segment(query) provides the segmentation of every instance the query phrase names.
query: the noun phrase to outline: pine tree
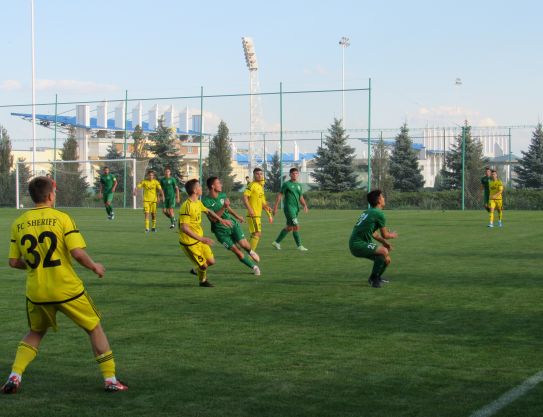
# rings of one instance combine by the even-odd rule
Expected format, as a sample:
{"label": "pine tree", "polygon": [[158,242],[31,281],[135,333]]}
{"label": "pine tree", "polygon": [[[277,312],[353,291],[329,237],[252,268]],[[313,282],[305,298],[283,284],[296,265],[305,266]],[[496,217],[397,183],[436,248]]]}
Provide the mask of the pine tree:
{"label": "pine tree", "polygon": [[345,132],[340,120],[334,118],[334,122],[328,130],[324,146],[318,148],[315,160],[316,169],[311,175],[319,185],[321,190],[333,192],[339,192],[353,189],[358,186],[357,176],[353,164],[355,153],[355,149],[347,144],[348,136]]}
{"label": "pine tree", "polygon": [[[87,189],[89,185],[79,168],[79,163],[68,163],[64,164],[57,164],[56,179],[58,189],[57,194],[57,205],[67,207],[78,207],[82,206],[88,193]],[[68,136],[61,151],[61,159],[64,161],[78,161],[78,147],[75,135],[75,128],[71,127],[69,131]]]}
{"label": "pine tree", "polygon": [[380,189],[386,197],[393,187],[393,179],[389,172],[390,166],[390,161],[389,163],[390,156],[383,139],[381,137],[378,143],[374,148],[371,160],[372,174],[372,189]]}
{"label": "pine tree", "polygon": [[155,133],[150,134],[148,143],[145,145],[144,149],[154,155],[149,161],[148,167],[156,172],[156,176],[160,177],[164,175],[164,169],[169,166],[172,176],[181,181],[181,163],[182,157],[176,144],[177,140],[174,130],[164,125],[164,119],[161,117],[158,122],[158,126]]}
{"label": "pine tree", "polygon": [[393,178],[393,189],[404,192],[415,191],[419,191],[424,185],[424,181],[418,161],[418,157],[417,153],[413,148],[413,143],[409,135],[409,130],[406,123],[400,129],[400,133],[396,136],[394,145],[390,159],[390,174]]}
{"label": "pine tree", "polygon": [[467,123],[463,126],[464,135],[459,134],[456,139],[456,142],[447,153],[445,159],[445,165],[440,172],[441,178],[441,182],[440,189],[447,190],[458,189],[462,189],[462,141],[464,136],[465,140],[465,164],[464,183],[465,201],[467,207],[475,207],[480,204],[481,194],[481,184],[480,182],[484,167],[488,162],[483,155],[483,151],[481,142],[476,140],[472,137],[471,128]]}
{"label": "pine tree", "polygon": [[[19,165],[19,191],[20,199],[24,199],[30,203],[30,197],[28,189],[28,184],[32,177],[32,172],[30,166],[26,162],[25,158],[20,157],[17,161]],[[16,179],[15,177],[13,183],[15,183]],[[13,172],[14,177],[17,175]]]}
{"label": "pine tree", "polygon": [[281,188],[281,165],[279,153],[276,151],[272,156],[270,169],[267,172],[267,176],[265,184],[266,189],[272,192],[279,192]]}
{"label": "pine tree", "polygon": [[223,185],[223,191],[228,193],[238,186],[240,184],[235,184],[232,165],[232,156],[231,141],[229,135],[229,130],[225,122],[221,121],[218,126],[217,134],[211,139],[209,146],[209,153],[203,168],[203,182],[210,176],[216,176],[220,178]]}
{"label": "pine tree", "polygon": [[133,144],[133,150],[131,154],[131,157],[139,160],[147,158],[147,153],[145,149],[145,135],[141,127],[137,125],[134,130],[132,134]]}
{"label": "pine tree", "polygon": [[13,163],[13,159],[11,143],[9,135],[6,129],[0,125],[0,206],[15,206],[15,177],[12,171]]}
{"label": "pine tree", "polygon": [[[117,182],[116,192],[124,192],[124,184],[125,166],[126,168],[126,179],[127,189],[131,191],[132,181],[132,177],[131,173],[132,167],[132,162],[128,161],[124,161],[120,162],[105,162],[104,164],[110,168],[110,173],[114,175],[117,179],[118,183]],[[108,160],[123,159],[123,153],[117,150],[117,147],[113,141],[108,147],[104,159]],[[98,193],[100,189],[100,176],[96,175],[94,182],[94,190]]]}
{"label": "pine tree", "polygon": [[518,188],[530,188],[539,189],[543,188],[543,133],[542,124],[539,122],[532,134],[532,139],[527,152],[521,150],[522,157],[519,161],[519,165],[514,167],[514,170],[517,175],[515,181]]}

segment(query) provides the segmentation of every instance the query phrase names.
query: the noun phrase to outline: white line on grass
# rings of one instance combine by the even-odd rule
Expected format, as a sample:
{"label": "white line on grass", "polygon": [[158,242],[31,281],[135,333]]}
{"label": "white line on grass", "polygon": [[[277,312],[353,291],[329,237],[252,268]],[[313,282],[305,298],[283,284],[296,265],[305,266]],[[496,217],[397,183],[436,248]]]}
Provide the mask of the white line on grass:
{"label": "white line on grass", "polygon": [[489,417],[493,415],[503,408],[511,403],[535,387],[539,383],[543,381],[543,371],[540,372],[527,379],[521,384],[505,393],[496,400],[473,413],[469,417]]}

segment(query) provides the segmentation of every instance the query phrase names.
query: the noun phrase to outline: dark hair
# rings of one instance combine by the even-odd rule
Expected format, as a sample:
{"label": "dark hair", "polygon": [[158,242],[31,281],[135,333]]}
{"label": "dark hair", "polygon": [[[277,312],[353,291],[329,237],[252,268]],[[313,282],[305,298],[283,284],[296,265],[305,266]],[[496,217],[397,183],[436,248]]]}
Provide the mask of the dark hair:
{"label": "dark hair", "polygon": [[185,189],[187,193],[189,196],[193,194],[196,186],[199,182],[198,179],[191,179],[185,183]]}
{"label": "dark hair", "polygon": [[256,167],[255,169],[254,167],[253,174],[254,174],[258,172],[263,172],[262,168],[258,167]]}
{"label": "dark hair", "polygon": [[52,180],[46,177],[40,176],[41,177],[36,177],[30,181],[28,188],[32,201],[36,204],[43,203],[46,201],[47,197],[54,189],[53,185]]}
{"label": "dark hair", "polygon": [[109,169],[109,166],[105,166],[104,165],[103,170],[108,169]]}
{"label": "dark hair", "polygon": [[289,170],[289,174],[290,174],[294,172],[299,172],[298,168],[294,167]]}
{"label": "dark hair", "polygon": [[495,170],[491,170],[491,173],[497,173],[497,171]]}
{"label": "dark hair", "polygon": [[367,200],[371,207],[375,207],[378,203],[378,200],[381,195],[382,195],[382,191],[378,189],[376,189],[367,194]]}
{"label": "dark hair", "polygon": [[484,169],[486,170],[490,170],[491,168],[488,166],[487,165]]}
{"label": "dark hair", "polygon": [[169,170],[171,171],[171,167],[170,166],[166,166],[164,169],[164,171]]}
{"label": "dark hair", "polygon": [[206,184],[208,189],[211,190],[211,188],[213,184],[218,178],[217,176],[212,176],[207,179]]}

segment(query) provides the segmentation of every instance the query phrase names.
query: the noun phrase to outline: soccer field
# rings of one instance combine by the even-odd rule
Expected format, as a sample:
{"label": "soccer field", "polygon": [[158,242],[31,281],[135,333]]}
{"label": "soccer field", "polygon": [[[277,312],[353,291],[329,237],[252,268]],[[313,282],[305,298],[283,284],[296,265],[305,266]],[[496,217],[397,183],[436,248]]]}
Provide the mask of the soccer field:
{"label": "soccer field", "polygon": [[[505,212],[503,229],[486,229],[487,212],[386,211],[388,226],[399,233],[386,276],[392,281],[380,290],[367,287],[371,262],[350,256],[347,242],[359,211],[311,211],[300,216],[302,239],[309,252],[297,252],[291,235],[282,242],[283,251],[276,251],[270,245],[285,220],[281,213],[273,226],[265,223],[260,248],[262,276],[258,278],[220,245],[213,246],[217,261],[208,274],[216,288],[199,288],[188,261],[179,249],[177,234],[167,229],[167,218],[159,217],[159,233],[144,235],[141,211],[116,210],[117,219],[108,222],[104,210],[69,209],[86,240],[89,254],[108,269],[102,281],[83,268],[77,268],[100,311],[116,358],[118,376],[129,385],[129,392],[111,395],[103,392],[101,378],[85,333],[61,316],[59,333],[52,332],[44,339],[37,358],[25,372],[21,393],[2,397],[2,414],[17,416],[269,416],[355,416],[400,417],[413,416],[466,417],[542,370],[543,288],[543,212]],[[7,268],[7,258],[0,267],[0,311],[1,315],[0,378],[7,378],[18,342],[27,329],[24,292],[25,273]],[[542,383],[494,415],[532,417],[543,415],[543,387]],[[18,212],[2,208],[0,222],[4,258],[8,257],[9,227]]]}

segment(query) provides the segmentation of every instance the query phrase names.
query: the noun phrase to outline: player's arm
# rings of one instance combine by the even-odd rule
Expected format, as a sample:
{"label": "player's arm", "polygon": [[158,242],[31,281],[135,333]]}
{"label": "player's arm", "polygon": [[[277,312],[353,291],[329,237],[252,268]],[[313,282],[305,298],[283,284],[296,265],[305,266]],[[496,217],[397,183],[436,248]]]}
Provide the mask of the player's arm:
{"label": "player's arm", "polygon": [[390,232],[386,227],[379,228],[379,232],[376,231],[373,235],[373,238],[382,244],[383,246],[389,250],[392,250],[392,246],[388,243],[386,239],[393,239],[398,237],[398,234],[394,232]]}
{"label": "player's arm", "polygon": [[100,198],[102,197],[103,187],[102,181],[100,179],[99,186],[99,192],[98,197]]}
{"label": "player's arm", "polygon": [[27,266],[25,261],[21,258],[9,258],[8,262],[10,267],[13,268],[18,269],[25,270]]}
{"label": "player's arm", "polygon": [[498,192],[491,196],[491,199],[500,199],[502,195],[504,187],[503,186],[499,186]]}
{"label": "player's arm", "polygon": [[[193,231],[188,223],[181,223],[181,229],[183,233],[196,240],[206,244],[211,245],[215,242],[211,239],[203,236],[200,236]],[[208,210],[208,214],[213,212],[210,210]]]}
{"label": "player's arm", "polygon": [[117,178],[114,175],[113,180],[114,178],[114,183],[112,188],[112,192],[115,192],[116,189],[118,184]]}
{"label": "player's arm", "polygon": [[244,193],[243,196],[243,203],[246,208],[247,208],[248,214],[250,217],[254,217],[254,211],[249,201],[249,196]]}
{"label": "player's arm", "polygon": [[159,189],[162,201],[165,201],[165,196],[162,188],[159,184],[158,186],[158,190]]}
{"label": "player's arm", "polygon": [[88,269],[94,272],[100,278],[104,277],[105,272],[105,268],[102,264],[94,262],[84,249],[80,248],[75,248],[70,251],[72,256],[79,264]]}
{"label": "player's arm", "polygon": [[142,184],[141,182],[137,184],[136,188],[134,188],[133,195],[134,196],[136,196],[137,192],[138,189],[142,188]]}
{"label": "player's arm", "polygon": [[235,210],[231,208],[229,199],[226,199],[223,209],[225,209],[231,214],[241,223],[245,222],[244,221],[243,217],[240,216]]}
{"label": "player's arm", "polygon": [[175,183],[176,199],[176,203],[179,204],[180,202],[180,192],[179,188],[177,184],[177,182]]}
{"label": "player's arm", "polygon": [[305,213],[309,212],[308,211],[308,208],[307,203],[306,203],[304,198],[303,195],[300,198],[300,202],[302,205]]}
{"label": "player's arm", "polygon": [[273,213],[274,217],[276,215],[279,204],[283,196],[283,195],[280,191],[277,195],[275,203],[273,209]]}
{"label": "player's arm", "polygon": [[207,210],[208,216],[216,222],[219,222],[224,225],[228,227],[231,227],[232,225],[231,221],[226,219],[223,219],[216,214],[213,210]]}

